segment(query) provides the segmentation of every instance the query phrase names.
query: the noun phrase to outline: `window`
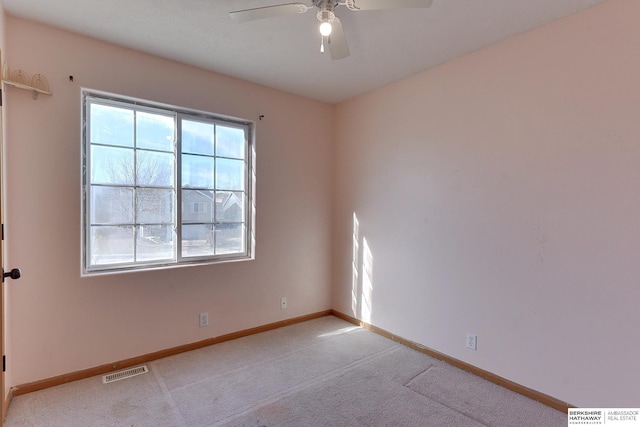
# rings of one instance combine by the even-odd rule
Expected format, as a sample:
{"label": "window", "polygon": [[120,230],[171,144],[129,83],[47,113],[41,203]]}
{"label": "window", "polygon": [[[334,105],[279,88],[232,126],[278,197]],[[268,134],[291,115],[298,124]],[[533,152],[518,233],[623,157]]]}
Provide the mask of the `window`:
{"label": "window", "polygon": [[83,273],[88,274],[248,259],[253,258],[253,223],[254,155],[251,123],[209,114],[174,108],[91,91],[83,91]]}

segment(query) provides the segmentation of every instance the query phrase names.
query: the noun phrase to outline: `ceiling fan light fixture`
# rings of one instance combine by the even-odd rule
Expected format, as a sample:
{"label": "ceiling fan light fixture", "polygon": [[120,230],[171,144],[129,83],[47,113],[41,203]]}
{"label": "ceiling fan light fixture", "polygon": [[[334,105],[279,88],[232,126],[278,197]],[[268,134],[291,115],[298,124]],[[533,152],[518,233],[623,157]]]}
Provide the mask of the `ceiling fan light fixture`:
{"label": "ceiling fan light fixture", "polygon": [[321,23],[319,28],[320,32],[323,37],[327,37],[331,34],[332,30],[332,26],[331,22],[335,19],[335,15],[333,11],[325,9],[318,11],[317,18]]}
{"label": "ceiling fan light fixture", "polygon": [[325,41],[334,60],[346,58],[350,55],[342,23],[339,18],[335,16],[334,10],[338,7],[343,6],[352,11],[415,8],[426,8],[432,5],[433,0],[311,0],[312,5],[301,3],[290,3],[239,10],[229,12],[232,19],[243,22],[284,15],[302,14],[312,9],[317,10],[317,18],[320,23],[319,29],[322,37],[321,42],[321,52],[325,51]]}
{"label": "ceiling fan light fixture", "polygon": [[319,28],[321,35],[326,37],[330,35],[332,31],[332,26],[330,22],[326,21],[321,23]]}

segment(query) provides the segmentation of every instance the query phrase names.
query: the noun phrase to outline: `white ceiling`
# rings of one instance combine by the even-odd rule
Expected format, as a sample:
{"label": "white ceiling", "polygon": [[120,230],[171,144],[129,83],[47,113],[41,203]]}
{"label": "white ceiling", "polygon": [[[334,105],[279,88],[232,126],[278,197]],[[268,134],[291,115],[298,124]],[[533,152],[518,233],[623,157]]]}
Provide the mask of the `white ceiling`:
{"label": "white ceiling", "polygon": [[[342,22],[351,54],[348,58],[332,61],[330,55],[319,53],[320,39],[315,12],[240,23],[229,18],[229,11],[295,2],[296,0],[2,0],[6,12],[12,15],[48,24],[99,39],[268,86],[330,103],[337,103],[377,88],[599,3],[604,0],[435,0],[430,8],[354,12],[341,5],[335,10]],[[300,0],[310,6],[312,0]]]}

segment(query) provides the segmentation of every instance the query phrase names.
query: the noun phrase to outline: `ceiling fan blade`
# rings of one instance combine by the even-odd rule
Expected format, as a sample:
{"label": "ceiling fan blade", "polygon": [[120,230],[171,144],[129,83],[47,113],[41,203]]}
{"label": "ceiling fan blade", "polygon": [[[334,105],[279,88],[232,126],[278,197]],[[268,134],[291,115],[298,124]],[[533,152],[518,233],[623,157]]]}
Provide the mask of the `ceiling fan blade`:
{"label": "ceiling fan blade", "polygon": [[349,56],[350,54],[342,25],[339,19],[336,16],[332,22],[332,30],[331,34],[328,39],[328,43],[330,54],[333,60],[341,59]]}
{"label": "ceiling fan blade", "polygon": [[230,17],[240,22],[243,22],[273,17],[284,15],[297,14],[306,12],[310,7],[302,3],[289,3],[291,4],[286,4],[263,7],[258,8],[233,11],[229,13]]}
{"label": "ceiling fan blade", "polygon": [[351,10],[374,10],[389,9],[412,8],[426,8],[431,6],[433,0],[346,0],[345,5]]}

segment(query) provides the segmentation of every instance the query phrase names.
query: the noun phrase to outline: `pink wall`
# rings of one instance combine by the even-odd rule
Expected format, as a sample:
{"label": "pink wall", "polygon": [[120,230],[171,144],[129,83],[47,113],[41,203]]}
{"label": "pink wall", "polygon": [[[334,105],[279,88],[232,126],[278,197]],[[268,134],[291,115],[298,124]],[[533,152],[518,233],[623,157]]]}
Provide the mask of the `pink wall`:
{"label": "pink wall", "polygon": [[[0,0],[0,65],[7,61],[5,46],[5,14],[2,0]],[[1,165],[4,154],[4,145],[3,140],[5,137],[5,127],[0,125],[0,197],[4,197],[3,193],[4,187],[4,173],[3,168]],[[1,307],[0,314],[3,318],[4,325],[6,325],[8,320],[6,315],[7,311],[6,303],[5,290],[4,286],[2,286],[3,298],[3,306]],[[5,379],[4,390],[2,390],[3,396],[7,396],[9,389],[9,383],[11,379],[10,372],[5,372]],[[3,327],[3,333],[2,338],[6,343],[7,339],[8,331]],[[0,117],[0,123],[2,123],[3,117]],[[5,249],[0,247],[0,251]],[[3,110],[0,107],[0,112]]]}
{"label": "pink wall", "polygon": [[[354,314],[382,328],[532,388],[579,406],[637,406],[638,371],[633,369],[640,355],[637,336],[640,264],[640,203],[637,196],[640,179],[640,123],[637,119],[640,29],[634,19],[640,12],[640,4],[632,0],[616,0],[334,107],[17,19],[6,17],[6,48],[13,67],[48,76],[54,96],[33,101],[28,92],[6,89],[7,241],[11,266],[21,267],[25,276],[9,288],[9,369],[12,386],[328,308]],[[81,86],[250,119],[266,115],[257,125],[258,176],[257,259],[251,262],[80,279],[80,90]],[[352,213],[359,219],[358,280],[354,296],[352,282]],[[478,352],[464,349],[466,331],[478,334]],[[210,327],[197,328],[197,313],[209,311]],[[289,310],[279,310],[279,297],[289,297]],[[333,271],[333,305],[329,285]],[[325,127],[335,116],[335,129]]]}
{"label": "pink wall", "polygon": [[[336,110],[334,279],[333,308],[368,319],[372,324],[534,389],[579,406],[634,407],[638,405],[640,345],[638,326],[640,322],[640,119],[640,54],[640,1],[615,0],[339,105]],[[359,282],[352,293],[352,213],[358,217],[360,247],[368,244],[370,272],[362,271],[363,256],[359,256]],[[478,334],[478,351],[465,349],[465,333]],[[372,313],[360,312],[360,299],[370,299]]]}
{"label": "pink wall", "polygon": [[1,48],[4,53],[5,43],[5,15],[4,8],[2,0],[0,0],[0,50]]}
{"label": "pink wall", "polygon": [[[22,268],[23,278],[11,286],[9,298],[11,338],[8,350],[12,386],[107,363],[330,308],[332,184],[332,131],[324,125],[334,117],[332,106],[136,52],[12,17],[7,15],[7,46],[13,67],[47,76],[54,96],[33,100],[30,93],[12,88],[6,89],[7,243],[11,265]],[[257,240],[256,261],[86,278],[80,278],[80,94],[81,86],[176,105],[257,121]],[[209,312],[209,327],[198,328],[198,312]],[[288,297],[289,309],[280,310],[280,297]],[[262,122],[256,120],[259,114],[266,116]]]}

